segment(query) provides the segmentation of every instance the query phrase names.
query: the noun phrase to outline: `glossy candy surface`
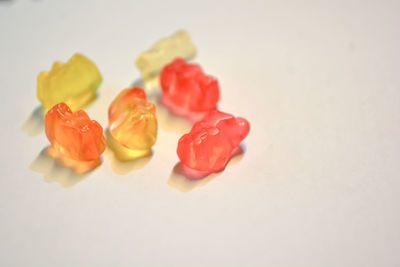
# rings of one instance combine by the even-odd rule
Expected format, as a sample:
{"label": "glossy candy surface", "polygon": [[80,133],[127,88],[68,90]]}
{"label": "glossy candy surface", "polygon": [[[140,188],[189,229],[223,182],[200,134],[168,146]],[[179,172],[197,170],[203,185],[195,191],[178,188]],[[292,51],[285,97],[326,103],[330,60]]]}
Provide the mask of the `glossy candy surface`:
{"label": "glossy candy surface", "polygon": [[103,133],[103,129],[99,123],[90,119],[88,115],[82,110],[73,113],[65,103],[61,103],[56,105],[48,111],[45,117],[45,131],[48,139],[52,145],[50,151],[53,156],[58,157],[67,165],[70,165],[78,170],[78,172],[84,172],[97,166],[101,163],[99,158],[106,148],[106,142]]}
{"label": "glossy candy surface", "polygon": [[66,103],[72,111],[76,111],[80,109],[96,98],[96,92],[102,81],[102,77],[94,63],[84,56],[80,54],[74,54],[70,60],[66,63],[56,62],[54,63],[50,72],[41,72],[37,78],[37,94],[38,98],[42,104],[45,112],[46,112],[55,105],[62,102]]}
{"label": "glossy candy surface", "polygon": [[73,113],[65,103],[58,104],[48,111],[45,118],[45,129],[47,137],[55,149],[59,151],[68,158],[81,161],[88,161],[96,159],[102,154],[105,149],[106,145],[105,139],[103,135],[103,129],[99,123],[90,119],[86,112],[81,110]]}
{"label": "glossy candy surface", "polygon": [[109,119],[109,129],[112,136],[122,145],[127,148],[134,150],[148,150],[155,144],[157,137],[157,126],[156,109],[154,104],[148,102],[144,90],[140,88],[132,88],[123,90],[110,105],[108,113]]}
{"label": "glossy candy surface", "polygon": [[221,112],[216,110],[211,112],[202,120],[194,124],[190,132],[182,136],[178,143],[177,154],[184,166],[192,170],[203,172],[206,174],[223,170],[231,157],[238,151],[240,142],[247,136],[250,129],[249,123],[244,118],[236,118],[229,114]]}
{"label": "glossy candy surface", "polygon": [[194,58],[196,54],[196,49],[191,40],[189,34],[185,31],[182,30],[175,33],[170,37],[163,38],[156,43],[148,50],[138,55],[136,59],[136,64],[142,74],[142,78],[144,81],[149,80],[157,76],[163,67],[174,59],[178,57],[184,58],[188,60]]}
{"label": "glossy candy surface", "polygon": [[185,116],[193,121],[197,121],[202,118],[206,114],[215,109],[219,98],[219,87],[217,79],[211,76],[204,74],[200,66],[196,64],[188,64],[182,58],[178,58],[164,67],[161,73],[160,82],[163,92],[163,101],[165,105],[172,109],[174,113]]}

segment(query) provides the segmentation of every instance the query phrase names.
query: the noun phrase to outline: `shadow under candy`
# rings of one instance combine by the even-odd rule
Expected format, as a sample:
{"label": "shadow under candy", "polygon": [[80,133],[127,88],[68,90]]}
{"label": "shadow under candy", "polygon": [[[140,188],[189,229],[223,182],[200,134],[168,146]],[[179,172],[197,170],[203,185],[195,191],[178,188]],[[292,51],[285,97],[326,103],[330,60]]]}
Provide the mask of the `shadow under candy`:
{"label": "shadow under candy", "polygon": [[107,142],[107,146],[108,145],[104,154],[109,159],[111,164],[111,168],[118,174],[123,175],[127,174],[132,171],[141,169],[147,165],[151,159],[153,155],[153,151],[150,149],[142,151],[131,150],[121,145],[111,134],[108,129],[105,132]]}
{"label": "shadow under candy", "polygon": [[21,128],[24,132],[28,133],[29,136],[36,136],[40,134],[44,131],[44,127],[45,123],[43,109],[42,105],[41,105],[37,107],[36,107],[29,116],[24,123]]}
{"label": "shadow under candy", "polygon": [[146,89],[145,86],[145,85],[144,81],[140,78],[139,78],[135,80],[131,83],[130,87],[132,88],[137,87],[139,87],[145,89]]}
{"label": "shadow under candy", "polygon": [[[168,185],[177,189],[182,192],[190,192],[195,188],[204,186],[210,182],[223,173],[224,170],[217,172],[213,173],[197,172],[194,170],[190,170],[186,167],[179,161],[174,167],[169,176],[168,181]],[[238,163],[242,160],[246,149],[244,145],[240,145],[237,151],[231,158],[225,168],[229,168],[228,167]]]}
{"label": "shadow under candy", "polygon": [[80,174],[76,172],[73,168],[65,166],[60,159],[52,157],[49,151],[49,147],[45,147],[34,160],[31,164],[29,168],[34,171],[40,173],[44,174],[44,181],[49,183],[54,182],[59,183],[62,187],[66,188],[71,187],[82,181],[90,175],[93,170],[92,169]]}
{"label": "shadow under candy", "polygon": [[140,87],[146,90],[147,93],[153,93],[159,91],[160,86],[159,83],[159,75],[155,76],[152,79],[144,81],[140,78],[133,81],[130,86],[131,88],[134,87]]}
{"label": "shadow under candy", "polygon": [[189,132],[194,124],[187,118],[182,116],[179,116],[175,114],[163,103],[161,95],[158,95],[154,102],[156,103],[157,107],[157,116],[159,124],[162,129],[166,131],[174,131],[180,134],[184,134]]}

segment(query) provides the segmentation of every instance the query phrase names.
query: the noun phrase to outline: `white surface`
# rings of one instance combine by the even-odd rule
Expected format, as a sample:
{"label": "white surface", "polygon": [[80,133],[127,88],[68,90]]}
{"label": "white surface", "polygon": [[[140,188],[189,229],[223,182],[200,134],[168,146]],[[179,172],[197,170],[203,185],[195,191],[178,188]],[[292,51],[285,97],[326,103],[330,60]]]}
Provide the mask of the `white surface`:
{"label": "white surface", "polygon": [[[0,76],[1,104],[0,257],[0,266],[400,266],[400,208],[400,142],[399,1],[235,1],[218,2],[214,1],[142,1],[17,1],[0,3]],[[222,90],[220,109],[249,119],[252,131],[245,141],[246,153],[213,179],[204,180],[200,186],[169,174],[178,160],[175,151],[177,141],[183,130],[180,119],[162,114],[164,126],[160,128],[158,141],[152,159],[138,165],[118,165],[107,152],[101,167],[83,179],[71,180],[68,171],[37,156],[49,143],[30,115],[39,105],[36,95],[36,75],[43,70],[49,70],[54,60],[66,61],[74,52],[82,52],[97,64],[104,78],[97,100],[86,111],[106,127],[108,105],[116,94],[140,77],[134,63],[135,56],[161,37],[168,35],[181,28],[188,29],[199,51],[197,60],[207,72],[218,77]],[[165,125],[168,118],[173,124]]]}

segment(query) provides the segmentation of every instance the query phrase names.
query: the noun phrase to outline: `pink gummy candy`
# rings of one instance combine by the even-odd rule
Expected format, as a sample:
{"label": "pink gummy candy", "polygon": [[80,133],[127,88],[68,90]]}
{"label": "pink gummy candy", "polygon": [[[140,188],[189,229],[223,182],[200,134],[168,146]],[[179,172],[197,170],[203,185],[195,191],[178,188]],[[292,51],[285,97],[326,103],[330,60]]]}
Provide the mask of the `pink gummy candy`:
{"label": "pink gummy candy", "polygon": [[205,175],[223,170],[230,159],[239,149],[239,144],[247,135],[250,129],[248,121],[242,118],[236,118],[232,115],[215,110],[211,112],[199,122],[195,123],[190,132],[182,136],[178,143],[177,153],[182,163],[188,170],[202,173]]}
{"label": "pink gummy candy", "polygon": [[160,80],[161,87],[163,91],[163,103],[167,106],[176,114],[185,116],[194,121],[198,121],[211,111],[216,109],[216,106],[219,99],[219,87],[217,79],[211,76],[204,74],[200,66],[196,64],[188,64],[182,58],[178,58],[164,67],[161,73]]}

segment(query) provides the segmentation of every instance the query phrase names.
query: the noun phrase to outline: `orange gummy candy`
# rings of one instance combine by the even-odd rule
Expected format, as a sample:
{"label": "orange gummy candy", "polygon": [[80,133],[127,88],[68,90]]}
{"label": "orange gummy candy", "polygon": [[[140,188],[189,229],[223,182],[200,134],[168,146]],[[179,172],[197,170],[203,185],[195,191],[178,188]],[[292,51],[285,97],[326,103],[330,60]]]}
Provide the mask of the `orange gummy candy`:
{"label": "orange gummy candy", "polygon": [[48,139],[52,145],[51,149],[49,151],[50,154],[61,159],[64,164],[73,168],[80,173],[90,170],[97,166],[101,163],[100,156],[104,151],[106,147],[106,141],[103,135],[103,129],[99,123],[90,119],[86,112],[80,110],[74,113],[70,109],[65,103],[59,103],[47,112],[45,119],[45,131]]}

